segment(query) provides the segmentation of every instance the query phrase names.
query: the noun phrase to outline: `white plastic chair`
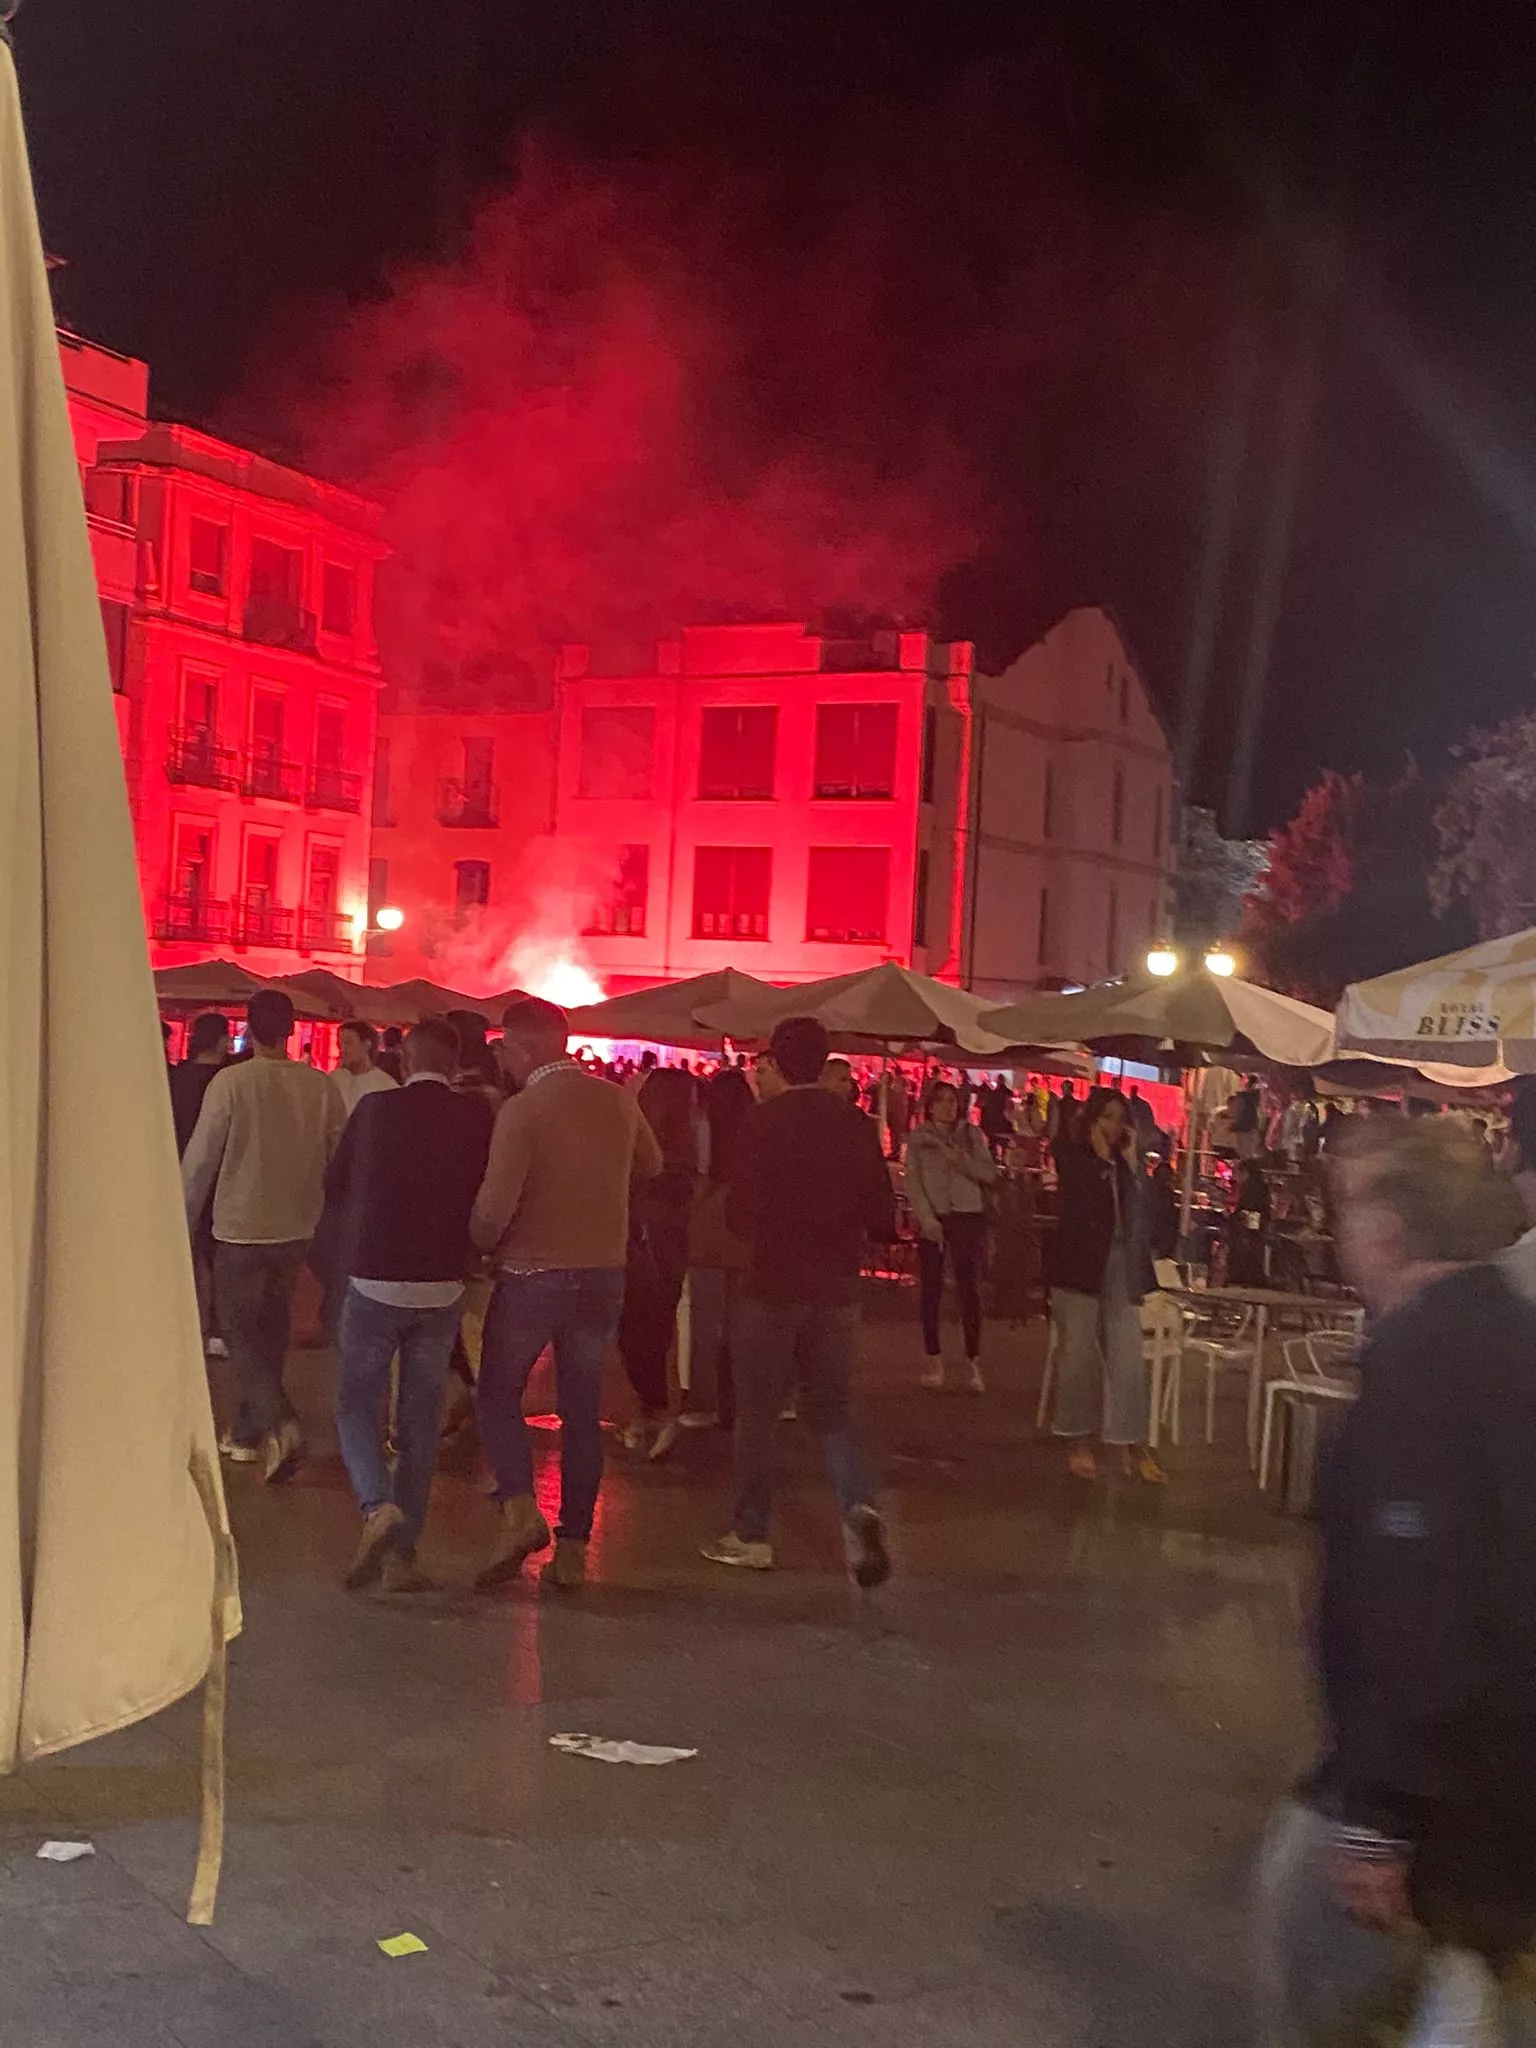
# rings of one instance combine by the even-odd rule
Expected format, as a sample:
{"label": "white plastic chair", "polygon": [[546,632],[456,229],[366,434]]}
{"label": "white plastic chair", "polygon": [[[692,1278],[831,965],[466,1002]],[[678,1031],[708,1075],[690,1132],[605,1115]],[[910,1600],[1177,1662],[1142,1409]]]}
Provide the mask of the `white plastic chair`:
{"label": "white plastic chair", "polygon": [[1278,1400],[1286,1396],[1327,1401],[1350,1401],[1356,1398],[1356,1388],[1337,1374],[1352,1361],[1358,1348],[1358,1336],[1352,1329],[1318,1330],[1286,1340],[1282,1347],[1287,1371],[1266,1384],[1259,1461],[1259,1483],[1262,1491],[1267,1488]]}
{"label": "white plastic chair", "polygon": [[1180,1304],[1165,1294],[1157,1293],[1146,1297],[1140,1311],[1145,1355],[1148,1361],[1150,1388],[1148,1445],[1152,1450],[1158,1447],[1162,1426],[1167,1423],[1172,1444],[1179,1445],[1182,1386],[1182,1364],[1187,1318]]}
{"label": "white plastic chair", "polygon": [[[1259,1369],[1257,1319],[1253,1307],[1244,1307],[1229,1319],[1223,1319],[1219,1311],[1200,1313],[1184,1340],[1185,1348],[1204,1358],[1207,1376],[1206,1403],[1206,1443],[1214,1444],[1216,1384],[1218,1375],[1223,1369],[1242,1369],[1252,1379]],[[1249,1453],[1251,1459],[1255,1448],[1250,1436]]]}

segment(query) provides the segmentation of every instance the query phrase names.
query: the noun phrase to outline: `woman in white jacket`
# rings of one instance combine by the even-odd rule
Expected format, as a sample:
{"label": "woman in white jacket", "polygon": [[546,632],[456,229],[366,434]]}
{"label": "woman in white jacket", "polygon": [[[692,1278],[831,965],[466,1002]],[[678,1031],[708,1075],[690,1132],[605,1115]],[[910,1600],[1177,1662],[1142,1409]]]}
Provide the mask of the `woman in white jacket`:
{"label": "woman in white jacket", "polygon": [[980,1394],[985,1388],[980,1366],[981,1314],[979,1282],[986,1223],[983,1189],[997,1179],[997,1169],[982,1131],[960,1117],[960,1094],[953,1084],[940,1081],[929,1090],[925,1120],[909,1136],[905,1160],[906,1195],[921,1232],[918,1250],[922,1326],[927,1364],[921,1380],[925,1387],[942,1390],[945,1378],[939,1324],[946,1252],[953,1272],[965,1343],[967,1390]]}

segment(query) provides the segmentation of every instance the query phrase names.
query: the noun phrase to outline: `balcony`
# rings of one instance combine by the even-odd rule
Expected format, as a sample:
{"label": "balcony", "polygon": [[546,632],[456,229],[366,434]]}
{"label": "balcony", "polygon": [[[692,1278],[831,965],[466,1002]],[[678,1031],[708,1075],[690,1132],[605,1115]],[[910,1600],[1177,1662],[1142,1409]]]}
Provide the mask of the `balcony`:
{"label": "balcony", "polygon": [[220,746],[213,728],[198,726],[172,728],[168,736],[166,771],[169,782],[178,785],[193,785],[221,791],[234,791],[239,785],[238,758],[235,749]]}
{"label": "balcony", "polygon": [[491,785],[467,785],[455,778],[445,778],[438,783],[437,820],[442,826],[461,829],[495,829],[499,823],[499,799],[497,789]]}
{"label": "balcony", "polygon": [[303,609],[295,602],[286,598],[254,594],[247,599],[243,617],[243,630],[245,639],[265,645],[308,654],[317,653],[317,622],[315,613]]}
{"label": "balcony", "polygon": [[306,952],[355,952],[356,928],[354,919],[341,913],[306,910],[300,914],[300,950]]}
{"label": "balcony", "polygon": [[293,910],[275,905],[264,890],[247,890],[234,906],[231,927],[232,939],[237,946],[258,946],[292,950],[295,943],[295,914]]}
{"label": "balcony", "polygon": [[361,775],[318,764],[311,768],[305,798],[306,808],[360,814],[362,806],[363,779]]}
{"label": "balcony", "polygon": [[259,797],[295,804],[301,801],[304,779],[301,764],[280,758],[268,743],[247,749],[242,763],[239,785],[242,794],[247,797]]}
{"label": "balcony", "polygon": [[157,900],[151,921],[153,937],[162,943],[225,943],[230,933],[230,907],[226,902],[212,900],[195,892],[182,894],[164,893]]}

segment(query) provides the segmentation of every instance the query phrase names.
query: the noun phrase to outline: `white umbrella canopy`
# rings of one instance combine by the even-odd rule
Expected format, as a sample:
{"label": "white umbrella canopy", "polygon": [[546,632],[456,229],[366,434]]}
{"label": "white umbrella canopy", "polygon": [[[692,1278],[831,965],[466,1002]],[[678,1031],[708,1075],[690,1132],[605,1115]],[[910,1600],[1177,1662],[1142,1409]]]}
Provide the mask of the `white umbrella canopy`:
{"label": "white umbrella canopy", "polygon": [[340,979],[317,969],[314,974],[264,980],[231,962],[216,960],[157,970],[154,975],[154,990],[162,1007],[176,1010],[229,1007],[244,1010],[253,994],[268,986],[289,994],[298,1016],[308,1021],[334,1021],[351,1013],[320,985],[334,980],[341,986]]}
{"label": "white umbrella canopy", "polygon": [[701,1023],[700,1012],[718,1003],[770,998],[782,992],[774,985],[730,967],[678,981],[645,987],[568,1013],[573,1037],[642,1041],[686,1048],[701,1048],[718,1045],[723,1030]]}
{"label": "white umbrella canopy", "polygon": [[850,974],[785,988],[767,987],[697,1009],[698,1022],[733,1038],[766,1038],[781,1018],[805,1015],[818,1017],[832,1038],[849,1046],[940,1045],[985,1059],[1002,1055],[1015,1041],[980,1024],[985,1000],[890,961]]}
{"label": "white umbrella canopy", "polygon": [[[9,45],[0,36],[0,845],[0,1451],[0,1769],[64,1749],[148,1716],[221,1671],[223,1643],[238,1617],[158,1021],[98,602]],[[193,1899],[196,1918],[212,1914],[208,1882]]]}
{"label": "white umbrella canopy", "polygon": [[1183,1064],[1189,1054],[1232,1053],[1240,1065],[1246,1056],[1284,1067],[1314,1067],[1334,1056],[1333,1022],[1325,1011],[1250,982],[1214,976],[1202,968],[1165,980],[1147,975],[1064,995],[1042,995],[982,1012],[985,1029],[1024,1042],[1075,1040],[1100,1048],[1140,1051],[1153,1058],[1167,1049]]}
{"label": "white umbrella canopy", "polygon": [[1530,929],[1347,987],[1336,1012],[1337,1035],[1341,1049],[1459,1067],[1490,1068],[1498,1063],[1513,1071],[1536,1072],[1536,929]]}

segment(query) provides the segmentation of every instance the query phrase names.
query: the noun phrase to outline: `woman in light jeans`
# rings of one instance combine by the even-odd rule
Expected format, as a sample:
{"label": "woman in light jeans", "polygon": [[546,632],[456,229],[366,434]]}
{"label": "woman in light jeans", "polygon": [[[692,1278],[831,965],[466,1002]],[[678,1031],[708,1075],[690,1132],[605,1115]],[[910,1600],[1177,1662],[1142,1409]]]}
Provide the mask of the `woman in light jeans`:
{"label": "woman in light jeans", "polygon": [[1118,1453],[1125,1475],[1162,1484],[1165,1474],[1148,1447],[1149,1381],[1142,1340],[1139,1305],[1153,1286],[1143,1181],[1136,1164],[1134,1132],[1125,1098],[1117,1089],[1097,1088],[1090,1093],[1074,1133],[1056,1148],[1059,1187],[1058,1220],[1051,1267],[1051,1319],[1056,1381],[1053,1433],[1072,1442],[1068,1467],[1077,1478],[1094,1480],[1099,1468],[1093,1440]]}
{"label": "woman in light jeans", "polygon": [[905,1153],[905,1194],[922,1235],[918,1246],[921,1313],[926,1361],[922,1385],[940,1391],[946,1379],[940,1332],[940,1313],[946,1255],[953,1272],[965,1347],[965,1389],[976,1394],[985,1391],[980,1362],[982,1323],[979,1277],[985,1247],[986,1219],[983,1189],[997,1182],[997,1167],[981,1129],[960,1117],[960,1091],[950,1082],[938,1081],[929,1089],[925,1121],[912,1131]]}

